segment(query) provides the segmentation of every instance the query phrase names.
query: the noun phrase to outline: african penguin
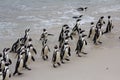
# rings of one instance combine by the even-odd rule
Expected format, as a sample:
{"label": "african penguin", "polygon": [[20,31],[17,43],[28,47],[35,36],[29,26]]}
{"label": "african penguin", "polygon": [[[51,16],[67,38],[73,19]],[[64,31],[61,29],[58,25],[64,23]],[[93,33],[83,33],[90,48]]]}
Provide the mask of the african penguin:
{"label": "african penguin", "polygon": [[9,55],[10,48],[4,48],[3,51],[3,57],[4,61],[9,63],[11,66],[12,63],[11,58],[10,60],[8,53]]}
{"label": "african penguin", "polygon": [[50,52],[50,49],[47,44],[45,44],[42,49],[41,53],[43,60],[47,60],[48,58],[48,52]]}
{"label": "african penguin", "polygon": [[24,60],[23,67],[28,70],[32,70],[27,66],[30,64],[32,57],[32,55],[30,51],[29,52],[29,48],[30,50],[29,45],[26,50]]}
{"label": "african penguin", "polygon": [[93,41],[96,46],[99,42],[100,45],[102,42],[101,43],[100,39],[103,34],[103,33],[99,27],[97,29],[96,27],[95,34],[93,40]]}
{"label": "african penguin", "polygon": [[107,30],[103,33],[107,33],[112,31],[111,30],[113,27],[112,23],[111,16],[108,16],[108,23],[106,29]]}
{"label": "african penguin", "polygon": [[80,53],[86,54],[88,54],[82,51],[85,45],[87,45],[87,41],[83,38],[87,35],[83,35],[83,33],[81,37],[80,35],[79,37],[76,48],[75,50],[77,55],[79,56],[77,57],[81,57]]}
{"label": "african penguin", "polygon": [[68,42],[69,41],[65,41],[65,42],[61,50],[61,62],[64,63],[64,60],[69,61],[70,61],[69,56],[71,56],[71,51],[70,46]]}
{"label": "african penguin", "polygon": [[3,80],[3,72],[1,68],[0,69],[0,80]]}
{"label": "african penguin", "polygon": [[95,34],[95,31],[96,27],[95,27],[93,22],[91,22],[91,27],[89,33],[88,38],[93,38]]}
{"label": "african penguin", "polygon": [[55,45],[53,55],[52,59],[53,65],[54,68],[58,67],[56,65],[60,66],[61,64],[60,63],[61,59],[60,54],[60,50],[59,50],[57,45]]}
{"label": "african penguin", "polygon": [[81,19],[77,19],[76,22],[75,26],[73,27],[72,32],[71,34],[74,35],[77,33],[75,32],[79,33],[79,28]]}
{"label": "african penguin", "polygon": [[2,53],[0,53],[0,68],[3,70],[5,66],[5,62],[3,58]]}
{"label": "african penguin", "polygon": [[9,63],[5,63],[5,67],[3,71],[3,80],[10,80],[8,79],[12,76],[11,75],[9,67]]}
{"label": "african penguin", "polygon": [[23,58],[23,54],[25,53],[20,53],[18,56],[17,62],[16,63],[15,70],[13,74],[13,77],[17,72],[18,75],[22,75],[23,74],[19,72],[22,70],[24,61]]}

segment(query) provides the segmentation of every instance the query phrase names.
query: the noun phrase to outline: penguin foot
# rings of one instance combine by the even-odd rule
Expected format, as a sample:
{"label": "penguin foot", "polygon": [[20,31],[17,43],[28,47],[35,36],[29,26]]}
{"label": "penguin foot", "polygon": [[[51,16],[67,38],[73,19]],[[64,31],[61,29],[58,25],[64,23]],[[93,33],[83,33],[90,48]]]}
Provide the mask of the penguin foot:
{"label": "penguin foot", "polygon": [[16,73],[14,71],[13,75],[14,77]]}
{"label": "penguin foot", "polygon": [[61,64],[58,62],[57,64],[60,66]]}
{"label": "penguin foot", "polygon": [[95,43],[93,44],[97,45],[99,44]]}
{"label": "penguin foot", "polygon": [[9,74],[10,79],[11,78],[11,74]]}
{"label": "penguin foot", "polygon": [[56,68],[55,64],[53,64],[53,67]]}
{"label": "penguin foot", "polygon": [[66,58],[65,60],[67,61],[71,61],[70,60]]}
{"label": "penguin foot", "polygon": [[78,54],[78,57],[82,57],[82,56]]}
{"label": "penguin foot", "polygon": [[30,70],[32,70],[30,68],[26,66],[25,69]]}
{"label": "penguin foot", "polygon": [[86,55],[88,53],[82,52],[80,52]]}
{"label": "penguin foot", "polygon": [[65,64],[65,62],[61,61],[62,64]]}
{"label": "penguin foot", "polygon": [[99,40],[98,43],[102,44],[101,40],[100,42]]}
{"label": "penguin foot", "polygon": [[46,60],[44,56],[41,58],[45,61]]}
{"label": "penguin foot", "polygon": [[20,73],[19,71],[18,75],[22,75],[24,73]]}

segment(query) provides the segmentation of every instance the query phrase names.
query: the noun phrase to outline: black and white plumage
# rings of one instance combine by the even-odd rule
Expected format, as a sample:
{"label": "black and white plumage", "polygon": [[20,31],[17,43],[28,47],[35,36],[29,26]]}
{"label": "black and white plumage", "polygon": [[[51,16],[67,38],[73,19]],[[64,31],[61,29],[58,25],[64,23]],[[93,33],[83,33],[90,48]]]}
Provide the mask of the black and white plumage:
{"label": "black and white plumage", "polygon": [[17,62],[16,63],[15,70],[13,74],[13,76],[16,74],[20,75],[23,74],[19,72],[22,70],[24,61],[23,56],[23,54],[26,54],[23,52],[21,52],[18,56]]}
{"label": "black and white plumage", "polygon": [[31,43],[31,41],[29,45],[28,44],[29,51],[30,51],[32,56],[32,60],[35,61],[34,54],[37,54],[37,51],[36,50]]}
{"label": "black and white plumage", "polygon": [[10,64],[12,64],[11,58],[10,60],[8,53],[9,55],[10,48],[4,48],[3,51],[3,57],[4,61]]}
{"label": "black and white plumage", "polygon": [[60,62],[61,62],[60,51],[57,46],[57,44],[54,48],[53,56],[52,59],[53,67],[56,68],[57,66],[56,65],[60,66],[61,65]]}
{"label": "black and white plumage", "polygon": [[83,38],[87,35],[81,35],[83,36],[79,36],[79,37],[76,48],[75,50],[77,55],[79,56],[77,57],[81,57],[80,53],[86,54],[88,54],[82,51],[85,45],[87,45],[87,41]]}
{"label": "black and white plumage", "polygon": [[2,69],[3,70],[5,66],[5,61],[4,61],[2,53],[0,53],[0,69]]}
{"label": "black and white plumage", "polygon": [[43,29],[43,33],[41,35],[40,39],[42,42],[43,47],[47,42],[48,38],[47,37],[51,35],[52,37],[53,35],[54,34],[49,34],[46,29]]}
{"label": "black and white plumage", "polygon": [[98,45],[96,44],[101,43],[99,44],[103,43],[100,41],[101,37],[103,34],[103,33],[100,28],[96,28],[95,33],[93,40],[94,44]]}
{"label": "black and white plumage", "polygon": [[107,33],[111,32],[111,31],[113,28],[112,19],[111,21],[111,16],[108,16],[108,23],[106,29],[107,30],[103,33]]}
{"label": "black and white plumage", "polygon": [[11,75],[9,67],[9,63],[7,63],[6,62],[5,67],[3,71],[3,80],[10,80],[8,79],[12,76]]}
{"label": "black and white plumage", "polygon": [[64,60],[69,61],[70,61],[69,57],[71,56],[71,51],[70,46],[68,42],[65,42],[61,49],[61,62],[64,63]]}
{"label": "black and white plumage", "polygon": [[101,29],[103,25],[104,23],[105,25],[105,21],[103,20],[104,18],[104,16],[101,16],[96,25],[96,28],[100,28]]}
{"label": "black and white plumage", "polygon": [[17,51],[20,47],[20,39],[18,39],[12,46],[10,53],[11,52],[12,52],[16,53]]}
{"label": "black and white plumage", "polygon": [[67,27],[69,26],[66,24],[62,26],[62,29],[60,33],[58,41],[59,41],[59,47],[60,49],[64,41],[66,28]]}
{"label": "black and white plumage", "polygon": [[75,32],[79,33],[79,28],[81,19],[77,19],[76,22],[75,26],[73,27],[71,35],[72,34],[73,35],[77,33]]}
{"label": "black and white plumage", "polygon": [[32,55],[29,49],[30,49],[29,46],[28,46],[26,50],[24,60],[23,67],[28,70],[31,70],[28,66],[30,63],[32,59]]}
{"label": "black and white plumage", "polygon": [[42,57],[43,60],[47,60],[48,58],[48,54],[50,51],[50,49],[47,44],[45,44],[42,49],[41,53]]}
{"label": "black and white plumage", "polygon": [[88,38],[92,38],[92,40],[95,34],[96,27],[95,27],[93,22],[92,21],[91,26],[89,33]]}
{"label": "black and white plumage", "polygon": [[3,80],[3,71],[0,67],[0,80]]}
{"label": "black and white plumage", "polygon": [[85,11],[89,8],[87,7],[81,7],[77,8],[77,11]]}
{"label": "black and white plumage", "polygon": [[72,18],[76,19],[80,19],[83,15],[79,15],[81,16],[73,16]]}

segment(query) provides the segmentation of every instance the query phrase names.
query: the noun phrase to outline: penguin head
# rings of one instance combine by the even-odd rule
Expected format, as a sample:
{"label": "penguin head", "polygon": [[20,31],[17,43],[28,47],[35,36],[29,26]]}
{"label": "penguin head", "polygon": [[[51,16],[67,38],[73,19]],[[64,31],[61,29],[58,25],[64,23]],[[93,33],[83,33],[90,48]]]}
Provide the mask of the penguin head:
{"label": "penguin head", "polygon": [[25,35],[28,35],[30,30],[30,28],[25,30]]}
{"label": "penguin head", "polygon": [[82,21],[81,20],[81,19],[77,19],[76,22]]}
{"label": "penguin head", "polygon": [[87,7],[84,8],[85,10],[89,8]]}
{"label": "penguin head", "polygon": [[64,45],[68,45],[68,42],[65,42]]}
{"label": "penguin head", "polygon": [[94,22],[91,22],[91,25],[94,25]]}
{"label": "penguin head", "polygon": [[110,17],[112,16],[108,16],[108,19],[112,18]]}
{"label": "penguin head", "polygon": [[65,23],[62,27],[63,30],[66,30],[66,27],[68,27],[67,23],[66,25]]}
{"label": "penguin head", "polygon": [[6,61],[5,66],[9,66],[11,64],[7,62]]}
{"label": "penguin head", "polygon": [[105,18],[103,17],[105,16],[101,16],[101,19]]}
{"label": "penguin head", "polygon": [[81,20],[82,19],[77,19],[76,24],[79,25]]}
{"label": "penguin head", "polygon": [[29,38],[28,41],[32,41],[32,38]]}
{"label": "penguin head", "polygon": [[58,49],[58,46],[56,45],[55,44],[54,49]]}
{"label": "penguin head", "polygon": [[11,48],[6,48],[6,52],[8,52],[10,49]]}
{"label": "penguin head", "polygon": [[47,30],[44,28],[43,31],[44,32]]}

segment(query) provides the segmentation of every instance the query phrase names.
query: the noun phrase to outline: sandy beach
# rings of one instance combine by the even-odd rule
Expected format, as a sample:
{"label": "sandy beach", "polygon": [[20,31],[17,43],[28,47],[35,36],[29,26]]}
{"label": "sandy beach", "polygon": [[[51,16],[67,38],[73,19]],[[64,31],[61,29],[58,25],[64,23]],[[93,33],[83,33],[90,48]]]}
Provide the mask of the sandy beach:
{"label": "sandy beach", "polygon": [[[57,39],[58,41],[58,36],[61,29],[61,27],[57,27],[49,28],[48,31],[50,33],[56,34],[53,36],[48,37],[48,44],[51,50],[51,51],[49,54],[49,58],[47,61],[43,61],[40,55],[41,53],[41,43],[39,40],[39,38],[40,34],[35,35],[31,34],[29,35],[33,38],[33,42],[34,46],[37,50],[38,54],[36,56],[35,54],[36,61],[31,63],[29,66],[30,66],[32,70],[31,71],[25,70],[22,71],[23,75],[19,76],[16,75],[16,76],[10,78],[10,80],[34,80],[32,79],[38,80],[42,79],[43,80],[76,80],[74,79],[79,80],[119,80],[120,78],[119,73],[120,75],[120,68],[119,70],[120,65],[119,60],[120,60],[119,55],[120,57],[119,51],[120,53],[120,40],[118,39],[120,32],[118,29],[119,22],[118,24],[117,22],[114,24],[115,26],[112,32],[107,34],[103,35],[102,40],[103,43],[104,44],[95,46],[91,40],[86,38],[88,44],[85,49],[85,53],[86,51],[88,54],[80,58],[76,55],[74,50],[75,50],[77,39],[77,37],[74,37],[74,40],[70,41],[70,43],[72,51],[71,53],[72,55],[70,58],[70,62],[63,64],[59,67],[57,68],[53,68],[51,61],[52,56],[53,52],[53,48],[55,44],[58,44]],[[12,57],[13,64],[10,67],[12,73],[13,73],[16,59],[14,59],[15,54],[13,53],[8,54]],[[11,45],[14,40],[11,40],[9,45]],[[86,34],[88,34],[87,30],[86,29]],[[9,43],[7,43],[3,46],[5,46]],[[117,32],[116,30],[117,28]]]}
{"label": "sandy beach", "polygon": [[[103,35],[101,39],[102,43],[102,44],[98,45],[94,45],[91,39],[85,38],[89,44],[85,47],[84,51],[88,53],[87,55],[82,55],[82,57],[78,57],[75,53],[75,50],[78,38],[77,36],[74,36],[73,40],[70,40],[71,52],[72,56],[70,57],[70,61],[65,63],[60,65],[62,66],[55,68],[54,69],[51,60],[52,62],[52,57],[53,53],[54,45],[58,44],[58,39],[60,31],[61,31],[62,25],[67,24],[70,26],[70,30],[72,29],[75,24],[75,20],[72,19],[72,16],[80,14],[75,10],[76,6],[67,7],[67,5],[64,6],[63,12],[62,13],[62,8],[60,8],[61,4],[59,4],[56,9],[55,5],[49,8],[50,5],[54,4],[55,3],[49,4],[49,6],[43,6],[42,8],[43,12],[36,8],[33,11],[32,9],[28,7],[23,5],[21,9],[26,9],[20,12],[22,13],[13,10],[13,13],[9,11],[9,13],[3,14],[5,13],[4,9],[0,14],[0,34],[0,49],[1,53],[4,48],[9,47],[11,48],[12,44],[19,38],[24,36],[24,30],[27,28],[31,28],[29,36],[33,39],[33,42],[32,42],[34,46],[37,51],[37,55],[35,55],[36,62],[31,62],[29,66],[32,70],[29,71],[24,69],[21,71],[24,75],[17,76],[19,75],[11,76],[10,80],[120,80],[120,61],[120,38],[119,40],[120,32],[120,14],[119,16],[120,11],[120,7],[116,7],[118,8],[116,10],[113,6],[109,8],[109,5],[106,5],[104,9],[100,5],[96,6],[90,6],[83,16],[84,16],[81,23],[84,23],[80,26],[84,31],[85,29],[85,34],[88,35],[90,27],[90,23],[92,19],[95,23],[96,23],[101,16],[105,16],[105,20],[106,24],[102,26],[104,27],[102,29],[104,32],[107,24],[107,15],[111,15],[113,22],[114,27],[112,31],[109,33]],[[48,45],[50,48],[51,52],[49,53],[49,57],[47,61],[42,60],[41,56],[41,52],[42,46],[41,41],[39,41],[41,33],[43,28],[47,29],[48,33],[54,34],[54,36],[49,36],[48,39]],[[12,75],[15,69],[16,59],[15,60],[16,53],[9,53],[10,59],[11,57],[13,64],[9,67]],[[5,24],[7,23],[1,24],[4,22],[11,22],[15,23],[14,25],[9,23]],[[16,9],[20,7],[21,8],[19,4]],[[55,12],[56,10],[57,8],[59,12]],[[2,9],[3,5],[2,4],[2,8],[0,5],[0,9]],[[64,10],[69,10],[65,13]],[[67,4],[63,2],[60,3],[64,4],[62,3]],[[66,15],[62,16],[60,16],[64,14]],[[47,27],[45,26],[50,26],[51,27]],[[70,8],[72,9],[70,12]],[[76,5],[75,2],[74,5]],[[4,8],[7,9],[9,8]],[[10,26],[12,27],[7,27]],[[13,27],[16,26],[18,27]],[[40,26],[42,27],[37,27]]]}

